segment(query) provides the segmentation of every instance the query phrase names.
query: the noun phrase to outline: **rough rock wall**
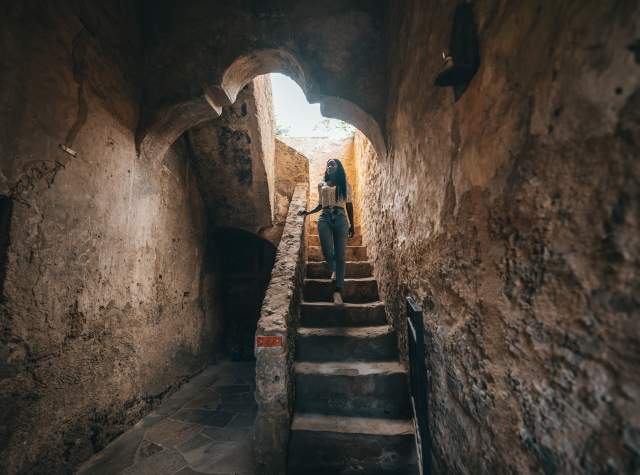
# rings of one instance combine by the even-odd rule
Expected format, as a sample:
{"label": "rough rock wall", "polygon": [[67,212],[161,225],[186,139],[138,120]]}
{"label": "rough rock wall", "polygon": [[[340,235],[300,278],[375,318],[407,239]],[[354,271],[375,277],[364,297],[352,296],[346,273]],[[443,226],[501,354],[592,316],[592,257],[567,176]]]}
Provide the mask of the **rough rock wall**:
{"label": "rough rock wall", "polygon": [[637,473],[640,466],[640,281],[640,185],[640,14],[638,1],[513,2],[486,0],[473,3],[480,37],[481,67],[469,88],[456,103],[451,90],[433,87],[433,80],[440,67],[440,52],[448,47],[454,3],[416,0],[398,3],[390,21],[390,98],[387,120],[389,156],[375,158],[360,136],[356,141],[359,183],[363,229],[392,322],[404,333],[404,294],[413,293],[425,310],[428,368],[430,376],[430,424],[436,473]]}
{"label": "rough rock wall", "polygon": [[273,103],[271,81],[269,75],[256,76],[252,82],[253,84],[256,108],[255,114],[250,115],[252,126],[256,131],[259,141],[253,141],[253,153],[261,156],[266,175],[267,186],[265,190],[268,195],[270,218],[269,226],[271,226],[275,212],[276,180],[276,160],[275,129],[275,118],[273,108]]}
{"label": "rough rock wall", "polygon": [[[96,4],[38,2],[3,4],[0,50],[3,74],[0,78],[0,192],[11,205],[9,244],[4,251],[6,265],[0,310],[0,465],[2,473],[70,473],[73,467],[141,417],[159,397],[203,366],[212,350],[218,327],[215,261],[207,261],[205,211],[183,141],[176,144],[164,161],[142,161],[136,157],[134,135],[139,113],[137,12],[132,2],[109,1]],[[78,153],[74,157],[57,146],[62,142]]]}
{"label": "rough rock wall", "polygon": [[267,76],[259,76],[243,89],[234,105],[225,108],[219,118],[195,127],[188,131],[187,135],[196,166],[203,183],[203,195],[215,227],[233,227],[257,234],[262,230],[271,227],[275,190],[275,143],[270,81]]}
{"label": "rough rock wall", "polygon": [[276,203],[274,223],[284,227],[290,203],[296,184],[301,183],[307,183],[309,178],[309,161],[307,157],[287,145],[280,140],[275,139],[276,149]]}

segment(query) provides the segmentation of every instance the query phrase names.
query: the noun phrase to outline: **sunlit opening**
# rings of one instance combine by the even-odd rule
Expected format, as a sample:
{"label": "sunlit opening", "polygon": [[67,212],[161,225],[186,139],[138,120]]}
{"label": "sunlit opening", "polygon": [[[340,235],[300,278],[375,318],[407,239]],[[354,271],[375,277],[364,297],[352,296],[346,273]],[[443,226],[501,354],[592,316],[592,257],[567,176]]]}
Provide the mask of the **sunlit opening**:
{"label": "sunlit opening", "polygon": [[352,136],[356,128],[341,120],[326,118],[321,115],[319,104],[309,104],[300,86],[294,81],[285,75],[278,73],[270,74],[272,86],[273,101],[276,124],[276,134],[280,136],[293,137],[326,137],[330,139],[342,139]]}

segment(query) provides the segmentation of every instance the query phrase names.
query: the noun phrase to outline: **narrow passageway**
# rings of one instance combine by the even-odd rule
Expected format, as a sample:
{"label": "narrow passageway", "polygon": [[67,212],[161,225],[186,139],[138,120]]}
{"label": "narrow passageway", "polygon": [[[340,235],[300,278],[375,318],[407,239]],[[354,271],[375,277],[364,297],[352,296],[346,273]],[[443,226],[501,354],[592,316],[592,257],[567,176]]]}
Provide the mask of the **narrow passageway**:
{"label": "narrow passageway", "polygon": [[[132,474],[355,475],[495,475],[638,475],[640,468],[640,4],[637,0],[586,1],[494,0],[105,0],[98,2],[25,0],[4,3],[0,23],[0,389],[0,473],[10,475]],[[328,158],[341,160],[353,194],[351,208],[329,178],[326,213],[354,215],[355,235],[348,240],[344,306],[324,260],[314,216],[299,212],[315,207]],[[281,79],[292,83],[288,119],[279,107]]]}
{"label": "narrow passageway", "polygon": [[334,473],[419,474],[405,365],[400,362],[395,332],[387,322],[384,308],[362,238],[359,225],[355,226],[355,235],[348,240],[346,251],[346,277],[343,295],[345,303],[342,307],[334,305],[331,272],[321,254],[316,218],[313,218],[307,242],[307,260],[300,312],[300,326],[297,333],[295,370],[295,402],[289,449],[289,473],[316,475]]}

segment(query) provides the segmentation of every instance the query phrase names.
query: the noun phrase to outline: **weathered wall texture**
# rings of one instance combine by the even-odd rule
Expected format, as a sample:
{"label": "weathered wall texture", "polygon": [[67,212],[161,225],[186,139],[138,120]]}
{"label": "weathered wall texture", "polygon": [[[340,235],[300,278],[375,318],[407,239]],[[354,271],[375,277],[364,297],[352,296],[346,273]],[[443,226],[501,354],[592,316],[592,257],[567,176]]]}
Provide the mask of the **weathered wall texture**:
{"label": "weathered wall texture", "polygon": [[290,147],[280,140],[275,139],[276,151],[276,194],[275,199],[276,205],[275,210],[274,223],[283,227],[286,220],[290,202],[297,183],[308,183],[309,175],[309,161],[307,157]]}
{"label": "weathered wall texture", "polygon": [[[3,5],[0,51],[3,72],[0,81],[0,193],[11,198],[10,242],[6,254],[7,266],[0,309],[0,465],[2,473],[66,473],[135,421],[161,396],[205,364],[219,330],[216,261],[207,259],[205,212],[183,140],[176,144],[165,159],[152,162],[137,159],[134,138],[140,99],[137,70],[140,41],[137,32],[138,13],[130,2],[92,3],[90,12],[84,3],[19,2]],[[78,153],[74,158],[57,147],[63,142]]]}
{"label": "weathered wall texture", "polygon": [[387,120],[389,155],[375,158],[358,138],[360,197],[367,206],[361,210],[366,240],[392,320],[403,331],[403,295],[411,291],[424,306],[428,348],[426,357],[430,374],[430,421],[436,473],[636,473],[640,466],[640,283],[638,276],[640,253],[640,126],[640,7],[636,1],[594,2],[510,2],[489,0],[474,2],[481,44],[481,67],[466,93],[454,104],[451,90],[431,86],[440,65],[440,52],[447,48],[454,3],[416,0],[399,3],[391,21],[391,93]]}
{"label": "weathered wall texture", "polygon": [[274,128],[270,81],[268,76],[259,76],[243,89],[234,105],[224,109],[221,117],[188,130],[187,136],[203,186],[203,195],[212,219],[216,227],[234,227],[258,234],[263,230],[271,227],[275,190],[275,155]]}
{"label": "weathered wall texture", "polygon": [[292,196],[284,229],[278,248],[270,282],[266,291],[255,336],[256,376],[256,399],[258,410],[254,431],[254,445],[256,473],[265,474],[281,474],[286,472],[288,440],[294,401],[294,360],[297,323],[299,312],[300,297],[305,269],[304,247],[305,226],[306,220],[297,214],[299,209],[308,207],[308,187],[306,183],[298,183]]}

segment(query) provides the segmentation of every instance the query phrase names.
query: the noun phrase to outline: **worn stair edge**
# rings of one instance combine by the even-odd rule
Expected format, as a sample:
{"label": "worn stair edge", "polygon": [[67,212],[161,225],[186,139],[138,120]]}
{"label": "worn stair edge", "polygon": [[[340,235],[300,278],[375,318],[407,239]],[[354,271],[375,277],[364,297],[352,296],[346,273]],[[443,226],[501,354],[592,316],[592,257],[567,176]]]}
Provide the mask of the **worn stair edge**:
{"label": "worn stair edge", "polygon": [[383,325],[388,323],[386,318],[384,302],[380,301],[361,303],[346,303],[341,307],[336,305],[332,302],[312,302],[302,301],[300,308],[300,325],[306,327],[361,326],[370,326]]}
{"label": "worn stair edge", "polygon": [[381,325],[362,327],[298,327],[298,336],[335,337],[371,338],[373,337],[384,336],[394,332],[388,324],[386,325]]}
{"label": "worn stair edge", "polygon": [[322,362],[337,361],[389,361],[398,358],[395,334],[389,325],[382,325],[378,326],[358,327],[327,327],[321,328],[299,327],[297,335],[296,361]]}
{"label": "worn stair edge", "polygon": [[411,413],[408,391],[408,381],[406,369],[397,360],[373,362],[369,361],[347,362],[342,361],[328,362],[299,362],[295,364],[295,379],[296,383],[295,410],[300,413],[311,413],[327,415],[342,415],[352,417],[381,417],[393,419],[405,419],[410,417]]}
{"label": "worn stair edge", "polygon": [[298,413],[294,415],[291,429],[295,431],[303,431],[326,432],[350,434],[394,436],[414,436],[413,424],[411,419],[396,419],[361,417],[352,417],[302,413]]}
{"label": "worn stair edge", "polygon": [[[346,261],[345,277],[350,279],[353,278],[364,278],[373,277],[373,266],[371,261]],[[331,274],[330,268],[325,261],[306,261],[305,277],[313,279],[329,279]]]}
{"label": "worn stair edge", "polygon": [[[368,260],[366,246],[346,246],[345,252],[345,256],[346,260],[351,261],[362,262]],[[320,246],[308,246],[307,259],[308,262],[320,262],[324,261],[324,257]]]}
{"label": "worn stair edge", "polygon": [[[365,303],[379,300],[379,293],[376,279],[372,277],[364,278],[351,278],[345,279],[342,295],[345,302],[352,303]],[[304,278],[303,299],[309,302],[332,302],[334,285],[330,279],[312,279]]]}
{"label": "worn stair edge", "polygon": [[[317,231],[317,223],[318,219],[314,216],[311,220],[310,223],[312,226],[312,231]],[[361,225],[357,224],[354,227],[354,235],[356,236],[361,235]],[[317,235],[317,232],[313,233],[310,233],[310,235]]]}
{"label": "worn stair edge", "polygon": [[[362,246],[362,236],[360,235],[354,235],[353,237],[349,238],[348,237],[347,243],[348,245],[357,246]],[[318,246],[320,245],[319,235],[315,234],[313,235],[309,235],[309,239],[308,241],[309,245]]]}
{"label": "worn stair edge", "polygon": [[379,375],[394,374],[398,373],[407,374],[406,368],[398,361],[362,362],[352,362],[337,361],[333,362],[295,362],[295,373],[327,375],[332,376],[356,376]]}

